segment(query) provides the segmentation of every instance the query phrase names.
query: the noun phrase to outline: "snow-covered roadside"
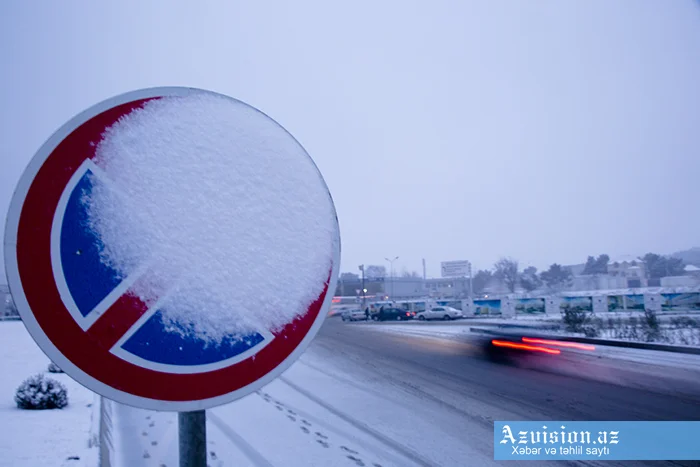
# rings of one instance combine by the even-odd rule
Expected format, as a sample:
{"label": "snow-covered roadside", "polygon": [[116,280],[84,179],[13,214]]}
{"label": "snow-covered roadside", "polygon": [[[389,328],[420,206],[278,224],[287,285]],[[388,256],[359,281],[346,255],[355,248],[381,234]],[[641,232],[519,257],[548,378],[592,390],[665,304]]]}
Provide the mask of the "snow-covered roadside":
{"label": "snow-covered roadside", "polygon": [[67,388],[69,404],[66,408],[59,410],[30,411],[18,409],[14,401],[15,390],[27,377],[39,373],[46,373],[50,361],[34,342],[20,321],[5,321],[0,323],[0,354],[2,377],[0,381],[0,453],[0,466],[30,466],[93,467],[97,465],[98,449],[89,447],[88,443],[91,435],[92,410],[96,401],[93,393],[64,374],[47,374],[63,384]]}
{"label": "snow-covered roadside", "polygon": [[[241,466],[260,467],[270,466],[299,467],[345,467],[355,465],[400,467],[412,464],[404,456],[389,449],[372,435],[306,398],[279,379],[260,391],[233,403],[207,411],[208,464],[213,467]],[[178,460],[177,414],[142,410],[117,404],[115,422],[117,437],[115,445],[115,467],[143,466],[148,467],[177,466]],[[297,377],[308,373],[298,364],[288,371],[286,376],[323,397],[338,389],[317,386],[318,381],[299,381]]]}
{"label": "snow-covered roadside", "polygon": [[[342,360],[342,367],[316,352],[313,347],[282,376],[261,390],[239,401],[207,411],[209,464],[213,467],[239,466],[330,467],[366,466],[379,467],[422,465],[460,465],[466,459],[474,460],[474,465],[493,465],[490,448],[477,449],[464,439],[488,439],[492,436],[491,427],[480,427],[477,433],[471,433],[459,417],[443,407],[415,394],[415,388],[403,388],[377,381],[362,371],[363,364]],[[153,412],[118,405],[116,420],[118,467],[137,466],[177,466],[177,419],[175,414]]]}

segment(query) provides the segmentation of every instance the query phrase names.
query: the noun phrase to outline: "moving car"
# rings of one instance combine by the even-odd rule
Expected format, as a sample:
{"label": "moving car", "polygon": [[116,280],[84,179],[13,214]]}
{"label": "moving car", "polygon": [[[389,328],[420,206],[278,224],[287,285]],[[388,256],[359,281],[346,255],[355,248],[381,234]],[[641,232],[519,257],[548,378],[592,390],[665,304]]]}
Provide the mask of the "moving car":
{"label": "moving car", "polygon": [[494,327],[490,329],[480,328],[472,329],[476,335],[485,356],[491,360],[503,363],[514,363],[523,358],[536,357],[555,357],[563,353],[580,352],[595,352],[596,346],[585,342],[576,342],[577,338],[569,337],[564,339],[560,336],[538,332],[528,327],[504,329]]}
{"label": "moving car", "polygon": [[397,320],[395,321],[409,320],[413,319],[416,313],[397,308],[384,308],[377,313],[372,316],[373,320],[378,321]]}
{"label": "moving car", "polygon": [[439,307],[434,307],[430,309],[416,314],[417,319],[422,320],[433,320],[438,319],[445,320],[458,319],[463,317],[463,313],[459,310],[454,308],[445,306]]}
{"label": "moving car", "polygon": [[367,318],[365,311],[358,309],[352,309],[346,310],[342,313],[342,321],[351,321],[366,320]]}

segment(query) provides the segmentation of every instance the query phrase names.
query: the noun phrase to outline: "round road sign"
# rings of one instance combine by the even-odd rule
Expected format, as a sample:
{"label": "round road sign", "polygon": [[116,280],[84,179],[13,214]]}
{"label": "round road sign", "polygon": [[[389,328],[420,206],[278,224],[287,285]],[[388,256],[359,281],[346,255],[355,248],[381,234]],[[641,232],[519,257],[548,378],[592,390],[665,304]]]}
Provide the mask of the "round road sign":
{"label": "round road sign", "polygon": [[[132,292],[149,270],[143,271],[140,277],[121,277],[101,259],[99,246],[94,234],[86,225],[86,208],[81,199],[101,175],[95,162],[96,148],[106,130],[121,118],[156,98],[189,96],[195,93],[219,94],[192,88],[169,87],[140,90],[115,97],[99,104],[78,115],[63,126],[39,149],[20,179],[9,209],[5,235],[5,263],[10,289],[25,326],[42,350],[69,375],[90,389],[112,400],[147,409],[177,411],[201,410],[243,397],[273,380],[294,362],[310,343],[326,317],[338,276],[340,243],[334,208],[332,213],[335,231],[324,288],[303,313],[275,332],[261,330],[215,345],[169,330],[159,309]],[[268,117],[272,129],[287,133]],[[328,190],[319,172],[320,189]],[[265,290],[257,292],[265,301]]]}

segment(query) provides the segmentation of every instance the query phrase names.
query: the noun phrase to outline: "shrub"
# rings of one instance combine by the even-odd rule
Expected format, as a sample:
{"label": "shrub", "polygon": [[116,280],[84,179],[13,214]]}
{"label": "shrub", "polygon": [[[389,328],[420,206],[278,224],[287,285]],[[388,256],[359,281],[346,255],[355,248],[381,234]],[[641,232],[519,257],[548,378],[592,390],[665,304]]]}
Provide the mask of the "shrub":
{"label": "shrub", "polygon": [[699,323],[691,317],[683,316],[673,317],[670,320],[672,327],[679,328],[687,328],[691,329],[693,328],[697,328]]}
{"label": "shrub", "polygon": [[642,325],[645,334],[645,338],[647,342],[651,342],[658,339],[661,333],[660,325],[658,317],[654,311],[650,310],[645,310]]}
{"label": "shrub", "polygon": [[584,328],[586,328],[589,323],[591,318],[588,312],[577,307],[568,307],[562,310],[562,317],[567,331],[572,332],[583,332]]}
{"label": "shrub", "polygon": [[64,373],[62,369],[55,364],[56,363],[51,362],[48,367],[48,371],[51,373]]}
{"label": "shrub", "polygon": [[53,409],[60,409],[68,406],[67,390],[62,384],[40,373],[25,380],[18,388],[15,395],[15,402],[20,409],[36,410]]}

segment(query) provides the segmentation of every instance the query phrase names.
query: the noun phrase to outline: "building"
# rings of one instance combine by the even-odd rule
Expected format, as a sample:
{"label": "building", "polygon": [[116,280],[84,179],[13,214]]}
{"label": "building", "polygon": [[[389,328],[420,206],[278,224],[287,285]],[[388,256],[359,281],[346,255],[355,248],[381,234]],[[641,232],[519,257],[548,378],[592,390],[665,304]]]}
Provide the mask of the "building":
{"label": "building", "polygon": [[670,276],[664,277],[660,279],[660,283],[661,287],[673,288],[684,287],[697,287],[700,283],[700,276],[688,275],[681,276]]}
{"label": "building", "polygon": [[426,292],[424,280],[422,278],[408,277],[390,277],[384,279],[384,288],[386,295],[393,299],[403,299],[420,298],[426,296]]}
{"label": "building", "polygon": [[[379,296],[383,295],[399,300],[429,297],[440,298],[468,298],[470,283],[469,278],[446,278],[424,279],[420,277],[385,277],[383,278],[365,279],[364,288],[366,295]],[[362,295],[363,287],[361,279],[354,279],[350,280],[339,280],[336,290],[335,296],[347,296]]]}
{"label": "building", "polygon": [[470,282],[469,278],[463,278],[434,278],[425,280],[425,295],[436,298],[465,298],[469,296],[469,292]]}
{"label": "building", "polygon": [[0,284],[0,319],[5,319],[10,318],[15,319],[19,316],[14,305],[7,285]]}
{"label": "building", "polygon": [[626,283],[623,287],[630,288],[646,287],[648,285],[646,277],[646,271],[644,263],[639,259],[632,256],[623,256],[610,261],[608,265],[608,274],[613,277],[623,278]]}

